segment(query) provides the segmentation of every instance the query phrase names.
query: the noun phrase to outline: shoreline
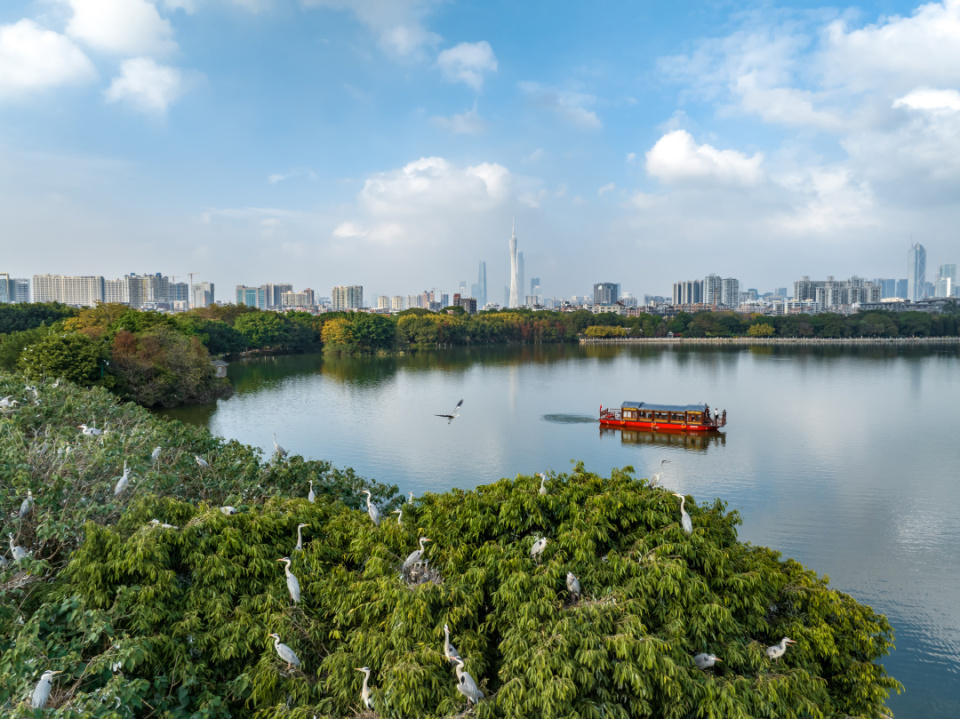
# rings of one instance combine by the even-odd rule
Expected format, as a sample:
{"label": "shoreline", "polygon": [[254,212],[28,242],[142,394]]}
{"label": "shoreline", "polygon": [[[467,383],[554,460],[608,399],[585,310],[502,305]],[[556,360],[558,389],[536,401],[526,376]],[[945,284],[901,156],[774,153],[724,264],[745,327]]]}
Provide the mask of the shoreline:
{"label": "shoreline", "polygon": [[729,337],[663,337],[597,338],[579,337],[579,344],[686,344],[721,345],[725,344],[740,345],[901,345],[960,344],[960,337],[936,337],[858,338],[809,338]]}

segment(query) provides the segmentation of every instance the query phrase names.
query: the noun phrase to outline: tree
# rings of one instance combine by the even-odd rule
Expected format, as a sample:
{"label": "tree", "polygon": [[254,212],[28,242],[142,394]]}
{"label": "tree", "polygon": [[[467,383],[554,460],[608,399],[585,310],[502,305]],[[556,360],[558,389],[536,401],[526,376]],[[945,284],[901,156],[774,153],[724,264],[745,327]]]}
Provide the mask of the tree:
{"label": "tree", "polygon": [[18,367],[30,380],[39,381],[45,378],[63,378],[84,386],[89,386],[98,380],[102,374],[101,353],[102,344],[85,335],[77,333],[69,334],[50,334],[25,348],[20,355]]}
{"label": "tree", "polygon": [[755,323],[750,326],[747,331],[747,334],[752,337],[771,337],[775,334],[775,330],[773,326],[767,323]]}

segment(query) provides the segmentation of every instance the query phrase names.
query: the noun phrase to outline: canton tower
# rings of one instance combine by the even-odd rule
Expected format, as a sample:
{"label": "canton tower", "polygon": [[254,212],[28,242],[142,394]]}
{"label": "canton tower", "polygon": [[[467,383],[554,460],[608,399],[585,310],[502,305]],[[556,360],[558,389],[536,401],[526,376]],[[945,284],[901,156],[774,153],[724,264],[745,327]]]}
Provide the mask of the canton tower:
{"label": "canton tower", "polygon": [[519,286],[519,282],[517,250],[517,239],[515,233],[515,221],[514,219],[512,234],[509,243],[511,262],[511,276],[509,302],[509,307],[516,307],[520,305],[518,294]]}

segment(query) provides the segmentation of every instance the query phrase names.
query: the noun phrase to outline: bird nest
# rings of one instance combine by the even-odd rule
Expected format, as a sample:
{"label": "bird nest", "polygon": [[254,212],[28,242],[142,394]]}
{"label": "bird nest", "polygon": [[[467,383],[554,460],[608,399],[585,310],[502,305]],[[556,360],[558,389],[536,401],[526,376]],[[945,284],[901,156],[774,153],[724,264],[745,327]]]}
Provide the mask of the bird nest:
{"label": "bird nest", "polygon": [[427,583],[442,584],[443,580],[439,572],[429,566],[427,560],[414,563],[408,567],[402,569],[401,574],[408,587],[412,589]]}
{"label": "bird nest", "polygon": [[39,581],[40,577],[34,576],[25,571],[21,571],[16,573],[4,582],[0,583],[0,593],[23,588],[37,581]]}

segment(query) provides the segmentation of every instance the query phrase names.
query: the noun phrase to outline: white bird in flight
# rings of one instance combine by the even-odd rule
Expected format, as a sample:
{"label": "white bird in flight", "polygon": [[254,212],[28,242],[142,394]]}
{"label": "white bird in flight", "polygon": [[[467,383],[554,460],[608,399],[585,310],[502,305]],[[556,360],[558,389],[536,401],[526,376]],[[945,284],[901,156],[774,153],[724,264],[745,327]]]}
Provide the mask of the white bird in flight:
{"label": "white bird in flight", "polygon": [[459,410],[463,403],[463,398],[457,404],[454,410],[451,414],[436,414],[435,416],[447,418],[449,424],[456,418],[459,416]]}

